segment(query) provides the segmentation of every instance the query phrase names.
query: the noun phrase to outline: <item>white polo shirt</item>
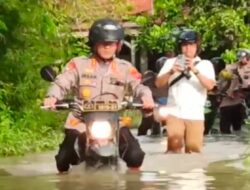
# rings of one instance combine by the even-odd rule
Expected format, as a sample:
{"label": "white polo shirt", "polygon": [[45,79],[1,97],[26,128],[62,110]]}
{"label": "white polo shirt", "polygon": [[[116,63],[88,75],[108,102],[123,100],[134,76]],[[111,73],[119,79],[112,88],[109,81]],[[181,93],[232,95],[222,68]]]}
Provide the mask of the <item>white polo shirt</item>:
{"label": "white polo shirt", "polygon": [[[181,79],[170,87],[168,93],[168,103],[167,103],[169,110],[169,114],[183,119],[198,120],[204,120],[204,108],[207,97],[207,91],[205,87],[203,87],[196,75],[190,72],[192,78],[187,79],[186,77],[181,78]],[[205,76],[210,79],[215,80],[215,72],[213,66],[211,62],[207,60],[202,60],[198,57],[196,57],[195,60],[200,62],[195,66],[201,75]],[[163,66],[158,75],[158,77],[170,71],[177,59],[178,58],[171,58],[166,61]],[[169,79],[168,84],[180,74],[181,73],[174,73]]]}

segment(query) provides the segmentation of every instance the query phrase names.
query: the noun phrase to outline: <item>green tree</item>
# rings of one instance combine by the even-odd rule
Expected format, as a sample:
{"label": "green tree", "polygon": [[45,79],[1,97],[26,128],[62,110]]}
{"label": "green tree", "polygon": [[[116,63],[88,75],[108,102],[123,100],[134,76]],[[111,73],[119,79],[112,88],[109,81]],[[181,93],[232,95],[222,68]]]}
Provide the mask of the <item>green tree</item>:
{"label": "green tree", "polygon": [[175,50],[175,40],[174,40],[181,28],[190,28],[200,32],[202,39],[202,54],[208,58],[215,56],[220,56],[222,53],[229,62],[233,61],[231,54],[234,53],[237,48],[250,48],[250,29],[249,25],[250,5],[250,1],[238,0],[233,1],[221,0],[174,0],[167,1],[163,0],[155,0],[154,3],[155,14],[151,16],[140,16],[133,19],[142,26],[141,34],[138,37],[138,46],[145,48],[149,51],[156,51],[160,53],[163,53],[170,50]]}
{"label": "green tree", "polygon": [[101,4],[97,5],[100,1],[82,0],[62,0],[58,1],[50,0],[27,0],[23,1],[17,0],[0,0],[0,94],[0,155],[13,155],[27,153],[25,152],[39,151],[53,148],[58,145],[61,135],[62,125],[65,118],[66,114],[62,113],[53,113],[41,111],[39,107],[44,97],[46,89],[48,84],[41,80],[39,72],[42,66],[52,63],[60,68],[71,58],[75,56],[89,54],[89,49],[86,44],[87,40],[84,36],[82,37],[76,36],[72,29],[75,27],[82,29],[81,23],[87,23],[86,29],[93,20],[104,15],[119,19],[122,15],[126,15],[127,6],[123,5],[121,0],[112,0],[105,2],[111,5],[112,11],[107,12]]}

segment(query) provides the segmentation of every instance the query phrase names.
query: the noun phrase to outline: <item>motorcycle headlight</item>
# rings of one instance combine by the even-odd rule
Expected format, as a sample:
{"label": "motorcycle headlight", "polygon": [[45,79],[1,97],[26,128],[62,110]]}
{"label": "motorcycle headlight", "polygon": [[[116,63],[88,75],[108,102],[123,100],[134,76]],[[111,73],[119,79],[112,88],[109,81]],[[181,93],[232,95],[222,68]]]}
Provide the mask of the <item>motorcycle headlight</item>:
{"label": "motorcycle headlight", "polygon": [[90,131],[92,137],[94,138],[101,139],[105,139],[111,137],[112,133],[112,128],[111,124],[107,121],[94,121],[92,124]]}

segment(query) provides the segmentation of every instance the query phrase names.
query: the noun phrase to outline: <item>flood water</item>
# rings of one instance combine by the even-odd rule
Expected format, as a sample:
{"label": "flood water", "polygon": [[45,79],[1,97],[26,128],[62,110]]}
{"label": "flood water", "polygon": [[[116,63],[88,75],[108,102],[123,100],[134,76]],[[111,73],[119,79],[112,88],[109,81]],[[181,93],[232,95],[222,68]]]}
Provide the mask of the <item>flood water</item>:
{"label": "flood water", "polygon": [[212,189],[227,190],[250,190],[250,172],[248,166],[242,166],[242,160],[248,146],[246,141],[242,137],[236,136],[230,136],[224,137],[218,136],[210,137],[205,138],[204,150],[204,154],[194,154],[190,155],[184,154],[174,154],[168,155],[163,153],[165,149],[165,138],[152,138],[148,137],[139,139],[143,148],[147,154],[143,165],[140,172],[134,173],[127,171],[126,166],[122,164],[120,172],[108,171],[100,171],[87,173],[81,165],[73,168],[69,174],[63,175],[57,175],[53,158],[55,152],[37,155],[31,155],[20,158],[8,158],[0,160],[0,190],[80,190],[136,190],[140,189],[147,190],[208,190]]}

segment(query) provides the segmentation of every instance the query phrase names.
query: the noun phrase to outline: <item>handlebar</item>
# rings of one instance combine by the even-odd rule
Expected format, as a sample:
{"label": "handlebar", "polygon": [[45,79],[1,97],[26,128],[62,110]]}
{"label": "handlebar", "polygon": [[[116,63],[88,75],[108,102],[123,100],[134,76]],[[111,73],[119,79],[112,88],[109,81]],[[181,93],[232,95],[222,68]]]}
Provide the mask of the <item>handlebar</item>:
{"label": "handlebar", "polygon": [[[45,106],[43,105],[39,107],[42,109],[54,109],[52,108],[60,110],[60,109],[64,109],[68,110],[66,109],[76,108],[83,111],[85,110],[82,110],[82,104],[80,102],[76,102],[73,100],[63,100],[57,103],[53,106]],[[142,103],[130,102],[124,101],[119,104],[121,105],[117,104],[120,106],[119,109],[138,108],[137,109],[143,108],[143,104]],[[155,105],[155,107],[158,107],[158,105]]]}
{"label": "handlebar", "polygon": [[[69,104],[67,103],[63,103],[61,104],[55,104],[55,108],[58,109],[63,108],[68,109],[69,108]],[[40,106],[41,109],[47,109],[54,108],[52,106]]]}
{"label": "handlebar", "polygon": [[43,105],[39,107],[42,109],[49,109],[54,108],[59,110],[62,109],[69,109],[75,107],[79,107],[80,109],[80,104],[76,102],[73,100],[61,100],[63,101],[59,101],[53,106],[45,106]]}
{"label": "handlebar", "polygon": [[129,107],[142,108],[143,106],[143,104],[142,103],[138,103],[130,102],[123,101],[122,103],[121,101],[121,105],[122,107],[126,107],[131,108]]}
{"label": "handlebar", "polygon": [[235,88],[234,91],[240,91],[248,93],[250,92],[250,88],[248,87],[237,87],[239,88]]}

